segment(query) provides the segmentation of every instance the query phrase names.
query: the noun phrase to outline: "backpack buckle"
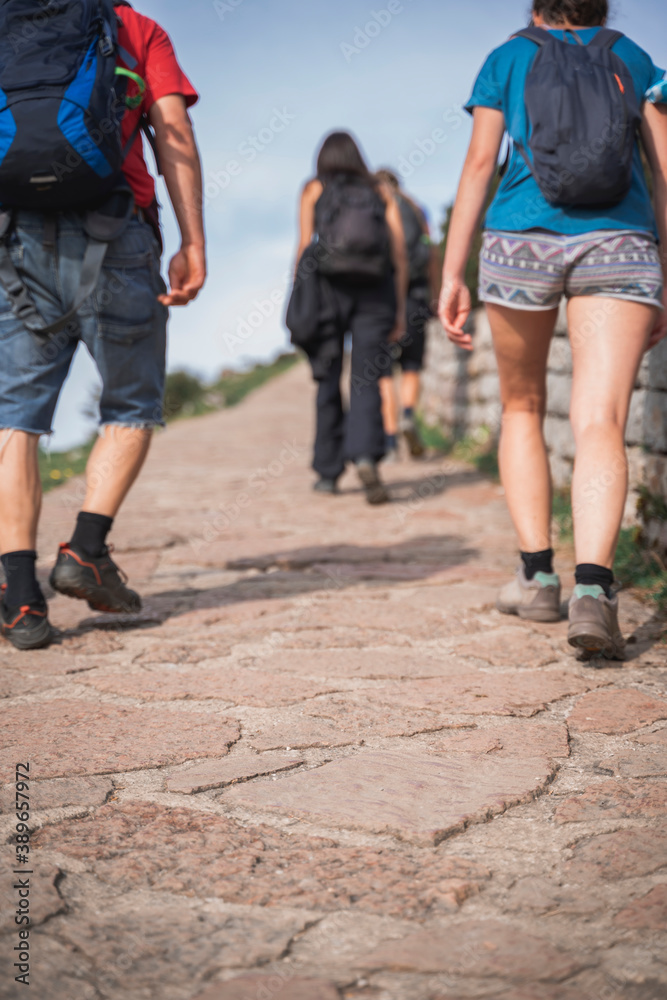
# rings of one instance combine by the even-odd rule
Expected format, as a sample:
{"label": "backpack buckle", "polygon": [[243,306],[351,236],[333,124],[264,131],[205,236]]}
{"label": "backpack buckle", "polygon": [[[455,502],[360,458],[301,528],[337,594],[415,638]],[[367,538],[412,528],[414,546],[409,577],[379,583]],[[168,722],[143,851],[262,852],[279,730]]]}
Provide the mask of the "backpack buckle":
{"label": "backpack buckle", "polygon": [[100,54],[104,57],[109,57],[113,54],[115,49],[113,36],[110,25],[104,20],[102,27],[99,44],[99,48]]}

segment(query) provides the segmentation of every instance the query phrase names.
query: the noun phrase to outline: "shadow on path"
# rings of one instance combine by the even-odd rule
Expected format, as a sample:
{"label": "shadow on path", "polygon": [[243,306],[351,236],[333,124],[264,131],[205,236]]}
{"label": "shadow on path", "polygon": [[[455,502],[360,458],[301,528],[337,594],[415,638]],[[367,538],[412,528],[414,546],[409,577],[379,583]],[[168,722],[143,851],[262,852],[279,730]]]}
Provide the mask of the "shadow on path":
{"label": "shadow on path", "polygon": [[77,628],[64,631],[61,638],[74,637],[92,629],[125,631],[155,627],[168,620],[193,611],[219,609],[259,600],[282,600],[325,592],[343,591],[368,581],[388,586],[424,580],[446,569],[464,565],[478,555],[478,550],[467,545],[460,537],[448,535],[418,537],[388,546],[327,545],[293,549],[229,562],[220,568],[234,572],[253,574],[229,584],[208,589],[187,587],[145,596],[145,612],[137,616],[105,616],[86,619]]}

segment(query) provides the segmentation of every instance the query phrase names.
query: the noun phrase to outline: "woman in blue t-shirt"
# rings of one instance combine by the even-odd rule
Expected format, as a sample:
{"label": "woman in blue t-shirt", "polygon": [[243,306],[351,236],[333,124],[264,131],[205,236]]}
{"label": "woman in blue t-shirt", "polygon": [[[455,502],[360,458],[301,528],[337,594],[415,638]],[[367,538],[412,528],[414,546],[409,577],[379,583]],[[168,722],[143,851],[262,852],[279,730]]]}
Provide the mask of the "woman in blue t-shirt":
{"label": "woman in blue t-shirt", "polygon": [[[522,561],[516,578],[500,592],[498,609],[534,621],[560,620],[560,580],[553,570],[551,542],[552,486],[544,435],[547,358],[561,298],[565,294],[574,370],[570,415],[577,448],[572,493],[577,561],[576,584],[569,608],[569,641],[585,659],[597,654],[622,659],[624,649],[612,568],[629,484],[624,438],[631,397],[643,354],[667,335],[665,287],[667,256],[658,246],[667,247],[667,108],[643,100],[665,76],[636,44],[620,35],[610,48],[627,70],[608,58],[620,91],[627,95],[630,74],[641,113],[641,133],[655,183],[652,205],[636,142],[628,192],[611,205],[564,205],[545,197],[529,141],[533,136],[526,102],[526,80],[541,47],[529,38],[515,37],[491,53],[478,76],[468,108],[474,119],[473,133],[458,192],[447,245],[439,316],[452,341],[471,351],[472,339],[463,329],[472,304],[464,279],[465,267],[494,175],[505,130],[514,141],[510,163],[486,218],[480,266],[480,295],[488,311],[500,375],[503,415],[499,462],[508,505],[520,542]],[[606,23],[608,0],[534,0],[533,23],[560,42],[587,46]],[[572,159],[578,170],[596,169],[595,153],[578,147]],[[549,107],[539,102],[539,112],[549,125]]]}

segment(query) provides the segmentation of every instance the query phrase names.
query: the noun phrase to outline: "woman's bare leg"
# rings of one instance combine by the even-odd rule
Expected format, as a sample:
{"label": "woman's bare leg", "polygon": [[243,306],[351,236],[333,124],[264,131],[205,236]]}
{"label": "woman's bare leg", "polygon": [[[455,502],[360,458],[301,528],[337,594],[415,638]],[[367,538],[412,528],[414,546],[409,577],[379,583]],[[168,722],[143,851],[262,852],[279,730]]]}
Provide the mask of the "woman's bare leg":
{"label": "woman's bare leg", "polygon": [[549,462],[543,432],[543,426],[546,409],[546,374],[549,349],[558,313],[557,309],[546,311],[527,311],[487,304],[487,308],[499,370],[503,413],[499,455],[500,470],[508,506],[519,540],[521,551],[533,553],[551,548],[552,485]]}
{"label": "woman's bare leg", "polygon": [[568,317],[574,369],[571,408],[571,421],[576,443],[576,457],[572,493],[577,563],[612,568],[627,496],[628,472],[625,444],[625,432],[631,399],[639,367],[656,319],[656,308],[638,303],[602,297],[574,297],[568,304]]}

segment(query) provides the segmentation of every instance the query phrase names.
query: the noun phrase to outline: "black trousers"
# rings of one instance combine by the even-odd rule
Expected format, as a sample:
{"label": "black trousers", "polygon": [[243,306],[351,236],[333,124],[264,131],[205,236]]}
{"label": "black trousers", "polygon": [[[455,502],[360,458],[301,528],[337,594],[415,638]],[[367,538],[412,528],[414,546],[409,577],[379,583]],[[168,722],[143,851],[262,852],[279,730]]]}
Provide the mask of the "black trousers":
{"label": "black trousers", "polygon": [[[318,372],[317,421],[313,468],[322,478],[337,479],[344,470],[346,462],[367,458],[378,461],[385,455],[385,441],[378,379],[391,371],[392,359],[388,339],[396,319],[396,301],[393,275],[388,275],[385,280],[371,285],[355,285],[339,279],[331,282],[335,297],[340,350],[325,372]],[[349,331],[352,336],[350,411],[344,412],[341,390],[344,336]]]}

